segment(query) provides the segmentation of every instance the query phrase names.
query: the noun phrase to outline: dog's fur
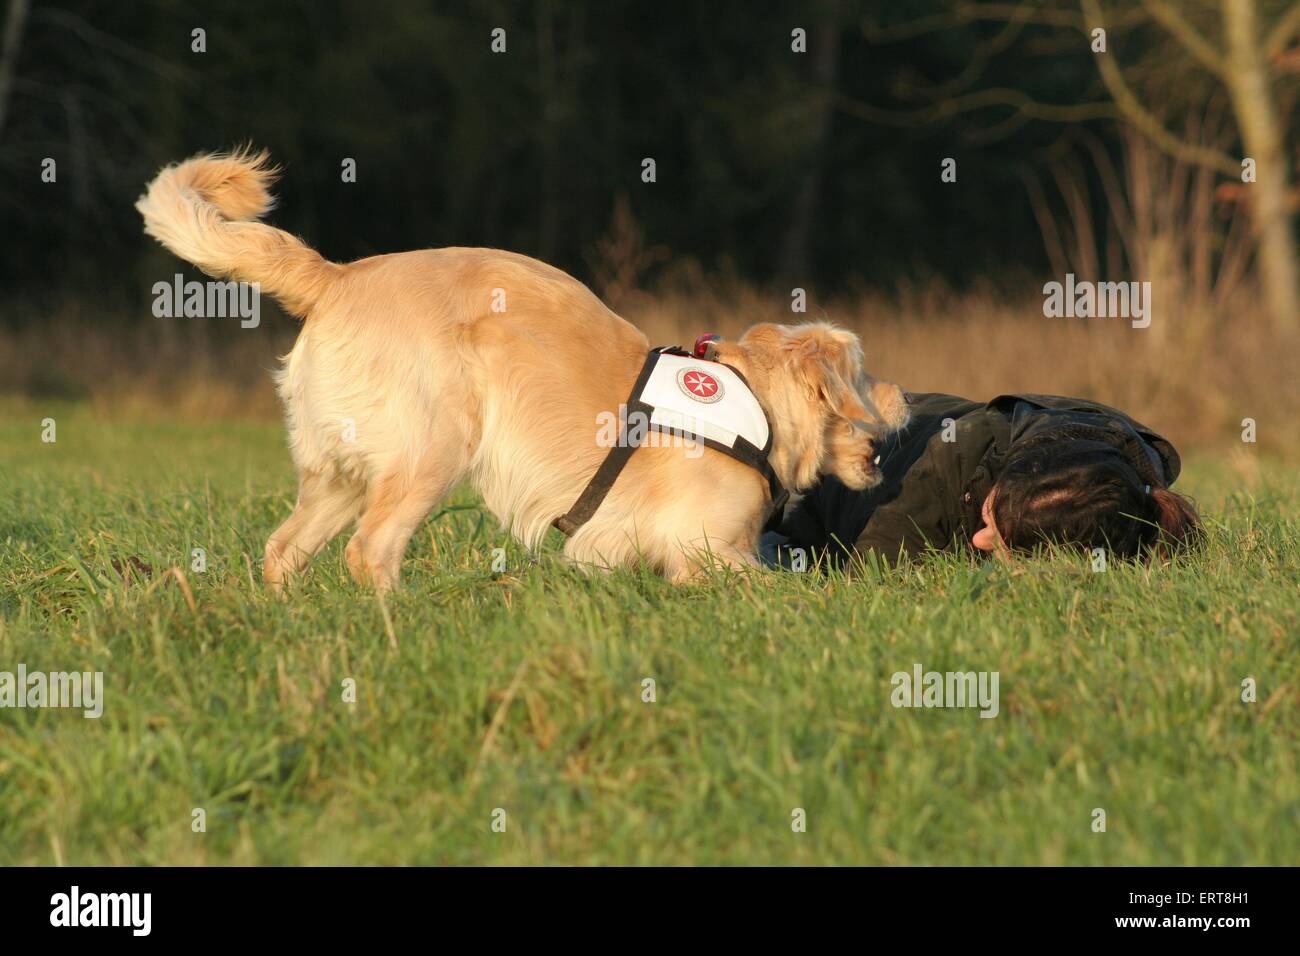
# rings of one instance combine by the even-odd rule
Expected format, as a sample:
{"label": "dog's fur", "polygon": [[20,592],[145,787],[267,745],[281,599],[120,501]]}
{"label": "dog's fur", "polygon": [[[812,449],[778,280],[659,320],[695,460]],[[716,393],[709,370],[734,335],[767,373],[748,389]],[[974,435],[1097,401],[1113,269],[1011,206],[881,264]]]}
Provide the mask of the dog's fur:
{"label": "dog's fur", "polygon": [[[554,519],[570,508],[608,451],[596,442],[599,412],[618,412],[649,351],[646,336],[607,309],[585,286],[561,271],[522,255],[488,249],[448,248],[378,256],[347,264],[329,263],[295,236],[257,221],[272,205],[267,154],[244,152],[198,156],[162,170],[138,202],[148,235],[211,275],[256,283],[306,322],[277,379],[300,483],[297,506],[267,544],[263,578],[278,591],[337,534],[358,523],[345,555],[353,576],[384,590],[395,585],[408,538],[433,507],[462,479],[468,478],[493,512],[528,546],[537,545]],[[865,377],[856,335],[816,322],[796,327],[757,325],[735,343],[719,342],[718,358],[742,372],[767,415],[774,438],[770,462],[787,489],[805,489],[826,471],[856,489],[877,483],[872,438],[906,419],[906,402],[897,388]],[[677,448],[640,448],[592,519],[569,538],[565,553],[576,562],[605,567],[644,561],[676,581],[687,578],[712,559],[733,566],[752,565],[769,496],[766,483],[756,471],[711,449],[691,458]],[[494,290],[504,290],[506,311],[492,311]]]}

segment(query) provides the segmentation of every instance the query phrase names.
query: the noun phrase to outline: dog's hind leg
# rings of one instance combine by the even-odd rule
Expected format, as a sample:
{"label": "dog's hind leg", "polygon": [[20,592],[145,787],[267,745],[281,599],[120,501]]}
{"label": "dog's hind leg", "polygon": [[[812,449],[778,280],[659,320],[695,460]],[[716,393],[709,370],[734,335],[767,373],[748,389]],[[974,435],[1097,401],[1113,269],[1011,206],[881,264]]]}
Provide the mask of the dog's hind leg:
{"label": "dog's hind leg", "polygon": [[394,472],[372,483],[357,531],[347,546],[346,556],[351,574],[359,583],[368,583],[381,591],[389,590],[398,584],[401,561],[412,534],[432,509],[464,475],[465,463],[457,461],[427,465],[414,472]]}
{"label": "dog's hind leg", "polygon": [[298,501],[292,514],[271,536],[266,547],[263,571],[263,579],[279,595],[291,577],[303,571],[324,546],[360,515],[364,489],[360,484],[334,475],[326,476],[316,472],[305,472],[300,475]]}

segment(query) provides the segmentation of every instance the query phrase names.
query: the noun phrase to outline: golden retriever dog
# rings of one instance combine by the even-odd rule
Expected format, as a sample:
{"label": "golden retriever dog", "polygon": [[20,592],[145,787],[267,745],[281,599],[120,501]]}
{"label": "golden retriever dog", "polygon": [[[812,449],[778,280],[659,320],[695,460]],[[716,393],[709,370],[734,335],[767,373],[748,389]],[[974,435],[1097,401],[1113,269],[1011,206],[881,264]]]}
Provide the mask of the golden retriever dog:
{"label": "golden retriever dog", "polygon": [[[199,156],[161,170],[137,203],[149,235],[211,276],[258,284],[305,324],[276,377],[298,476],[298,504],[266,544],[263,577],[279,593],[333,537],[355,524],[345,557],[353,577],[383,591],[394,586],[409,538],[428,513],[461,481],[467,478],[494,514],[527,546],[536,547],[554,521],[571,508],[609,451],[596,441],[600,413],[619,412],[647,358],[649,341],[570,275],[523,255],[489,249],[449,248],[375,256],[346,264],[329,262],[293,235],[258,221],[272,206],[267,154],[241,151]],[[829,472],[854,489],[878,483],[873,438],[902,422],[907,404],[897,388],[865,377],[857,336],[825,324],[755,326],[736,342],[718,342],[716,358],[743,374],[769,422],[772,444],[768,460],[785,488],[798,492]],[[645,562],[672,580],[685,580],[713,562],[736,567],[756,565],[757,540],[772,496],[757,470],[712,449],[684,455],[681,447],[639,447],[598,509],[566,542],[567,558],[599,569]]]}

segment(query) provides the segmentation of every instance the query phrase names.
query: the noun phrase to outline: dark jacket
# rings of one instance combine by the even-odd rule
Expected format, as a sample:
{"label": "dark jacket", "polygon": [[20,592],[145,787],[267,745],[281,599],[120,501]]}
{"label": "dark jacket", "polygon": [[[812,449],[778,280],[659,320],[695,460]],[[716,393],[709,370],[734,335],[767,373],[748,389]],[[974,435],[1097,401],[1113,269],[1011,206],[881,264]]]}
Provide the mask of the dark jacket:
{"label": "dark jacket", "polygon": [[802,547],[816,555],[824,552],[833,558],[842,557],[850,546],[859,552],[874,551],[885,559],[966,544],[982,525],[981,505],[999,475],[1011,445],[1045,427],[1066,423],[1103,428],[1141,474],[1166,486],[1176,479],[1182,466],[1173,445],[1159,435],[1115,409],[1087,400],[1041,395],[1005,395],[983,404],[944,394],[909,394],[910,424],[886,440],[880,449],[882,484],[866,491],[852,491],[833,478],[825,478],[788,512],[780,530],[791,548]]}

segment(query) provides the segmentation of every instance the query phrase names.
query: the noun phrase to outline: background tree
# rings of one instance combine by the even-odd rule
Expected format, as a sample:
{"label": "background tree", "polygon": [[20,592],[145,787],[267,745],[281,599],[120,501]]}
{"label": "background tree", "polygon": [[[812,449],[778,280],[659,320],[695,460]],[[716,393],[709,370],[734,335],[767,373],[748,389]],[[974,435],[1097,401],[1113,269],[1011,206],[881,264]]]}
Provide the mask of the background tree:
{"label": "background tree", "polygon": [[[949,83],[920,91],[928,106],[901,116],[902,121],[930,121],[968,112],[1005,108],[1022,122],[1032,119],[1075,123],[1109,115],[1130,125],[1178,160],[1200,164],[1240,183],[1244,158],[1254,159],[1256,178],[1244,192],[1254,223],[1258,271],[1267,307],[1278,325],[1293,330],[1300,321],[1300,277],[1290,189],[1292,160],[1287,154],[1286,131],[1296,106],[1295,51],[1288,49],[1300,32],[1300,6],[1288,0],[1217,0],[1205,3],[1146,0],[1104,6],[1102,0],[990,3],[956,1],[930,15],[882,26],[869,19],[863,23],[867,35],[878,40],[895,40],[983,21],[1001,24],[1001,32],[981,43],[967,65]],[[1050,103],[1034,95],[1026,83],[1011,88],[981,85],[987,61],[1030,23],[1065,35],[1065,44],[1105,44],[1093,57],[1109,102]],[[1238,133],[1240,155],[1233,155],[1216,146],[1184,138],[1179,121],[1220,90],[1226,91]],[[849,109],[868,120],[888,120],[877,110],[851,103]],[[1037,49],[1056,57],[1064,47],[1050,40]],[[914,100],[919,95],[915,84],[903,88]]]}

